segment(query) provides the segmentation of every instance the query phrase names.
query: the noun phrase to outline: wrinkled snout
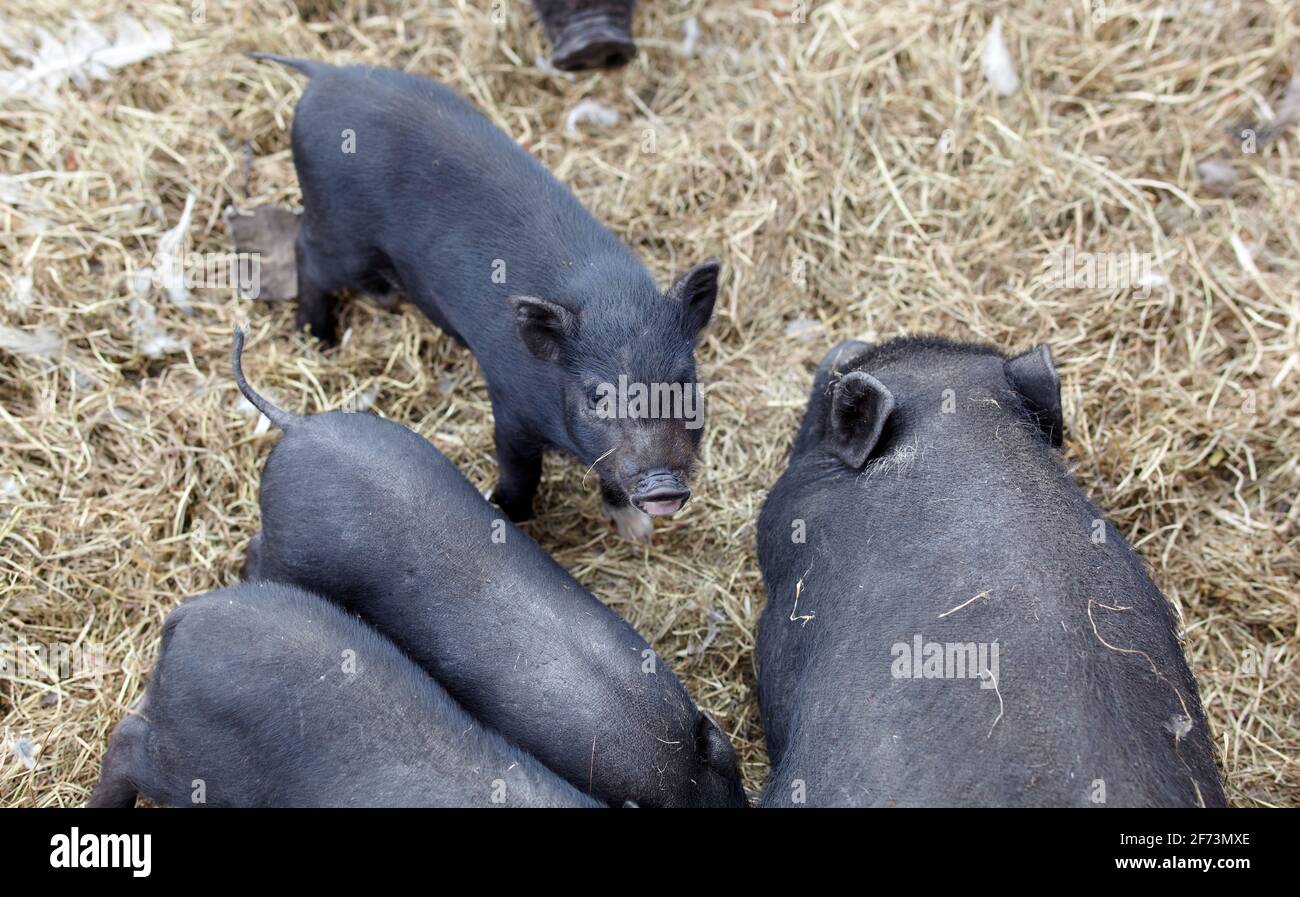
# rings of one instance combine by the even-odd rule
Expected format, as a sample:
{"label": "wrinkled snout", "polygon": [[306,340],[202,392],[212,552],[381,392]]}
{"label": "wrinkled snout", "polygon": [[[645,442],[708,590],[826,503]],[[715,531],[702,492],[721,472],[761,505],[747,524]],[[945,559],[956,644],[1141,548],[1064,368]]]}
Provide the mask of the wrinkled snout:
{"label": "wrinkled snout", "polygon": [[690,490],[684,478],[669,470],[660,469],[646,473],[639,478],[630,494],[631,503],[641,511],[651,516],[664,516],[674,514],[682,508],[690,496]]}

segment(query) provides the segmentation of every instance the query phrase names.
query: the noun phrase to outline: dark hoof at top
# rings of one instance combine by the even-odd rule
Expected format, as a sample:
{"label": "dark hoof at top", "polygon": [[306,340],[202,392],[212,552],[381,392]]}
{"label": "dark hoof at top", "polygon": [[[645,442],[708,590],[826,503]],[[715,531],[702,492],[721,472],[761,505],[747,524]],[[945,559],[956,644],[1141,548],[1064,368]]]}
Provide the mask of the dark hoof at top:
{"label": "dark hoof at top", "polygon": [[575,71],[606,68],[611,69],[624,66],[637,54],[636,46],[629,36],[619,37],[613,34],[601,33],[579,35],[556,48],[552,58],[552,66],[563,71]]}
{"label": "dark hoof at top", "polygon": [[536,0],[536,5],[553,48],[551,64],[558,69],[568,71],[622,67],[635,57],[637,49],[631,34],[633,3],[626,0],[605,0],[601,2],[575,2],[571,0]]}

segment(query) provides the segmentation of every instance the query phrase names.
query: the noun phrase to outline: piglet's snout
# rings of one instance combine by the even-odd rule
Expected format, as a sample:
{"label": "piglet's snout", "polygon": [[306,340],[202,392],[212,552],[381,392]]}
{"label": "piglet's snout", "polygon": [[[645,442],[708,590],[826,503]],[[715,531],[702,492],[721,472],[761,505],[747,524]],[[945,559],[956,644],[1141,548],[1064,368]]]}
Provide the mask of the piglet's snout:
{"label": "piglet's snout", "polygon": [[683,479],[678,475],[666,470],[652,471],[640,478],[635,489],[631,495],[631,501],[639,509],[650,516],[662,516],[674,514],[682,508],[690,496],[690,491]]}

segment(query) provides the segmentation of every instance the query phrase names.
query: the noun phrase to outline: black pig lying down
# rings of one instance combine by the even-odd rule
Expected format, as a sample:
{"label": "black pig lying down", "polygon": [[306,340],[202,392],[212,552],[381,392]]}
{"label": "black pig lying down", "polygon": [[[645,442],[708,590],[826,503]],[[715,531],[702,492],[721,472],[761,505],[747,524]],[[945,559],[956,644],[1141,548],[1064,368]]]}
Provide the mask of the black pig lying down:
{"label": "black pig lying down", "polygon": [[236,585],[189,600],[174,610],[164,623],[161,652],[143,700],[115,729],[90,807],[132,807],[138,794],[167,806],[453,806],[575,807],[599,805],[521,750],[477,722],[391,642],[323,599],[290,585],[265,583]]}
{"label": "black pig lying down", "polygon": [[293,116],[292,145],[305,208],[297,241],[300,324],[326,340],[332,339],[334,294],[345,287],[380,294],[396,286],[436,324],[473,351],[486,376],[495,417],[499,479],[492,496],[514,521],[530,518],[545,448],[570,453],[599,475],[605,511],[626,538],[650,539],[653,516],[674,514],[685,504],[703,425],[694,362],[696,337],[712,316],[718,285],[718,263],[698,264],[662,294],[637,256],[595,219],[545,167],[453,90],[426,78],[368,66],[335,67],[317,62],[252,53],[294,67],[311,77]]}
{"label": "black pig lying down", "polygon": [[1050,805],[1223,806],[1224,797],[1197,688],[1179,647],[1176,619],[1133,548],[1077,486],[1057,453],[1063,429],[1058,377],[1046,345],[1010,359],[991,347],[920,338],[875,345],[840,343],[821,363],[789,464],[761,510],[758,553],[769,594],[757,642],[760,705],[773,771],[761,803],[765,805]]}
{"label": "black pig lying down", "polygon": [[250,544],[245,576],[295,583],[343,604],[400,645],[421,666],[436,677],[470,713],[580,788],[609,803],[647,806],[746,806],[735,754],[727,736],[693,702],[670,668],[627,623],[586,590],[528,536],[511,525],[428,440],[398,424],[370,414],[336,412],[298,417],[273,406],[247,386],[240,365],[244,334],[235,334],[234,375],[245,396],[285,432],[264,466],[260,494],[263,531]]}

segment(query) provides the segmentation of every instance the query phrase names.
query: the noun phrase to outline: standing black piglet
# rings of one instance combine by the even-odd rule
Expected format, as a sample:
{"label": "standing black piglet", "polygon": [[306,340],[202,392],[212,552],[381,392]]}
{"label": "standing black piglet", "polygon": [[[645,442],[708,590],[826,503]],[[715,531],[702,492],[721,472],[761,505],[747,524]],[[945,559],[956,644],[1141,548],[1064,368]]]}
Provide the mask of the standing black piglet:
{"label": "standing black piglet", "polygon": [[1134,550],[1073,481],[1057,452],[1064,432],[1058,378],[1046,345],[1009,359],[994,348],[929,339],[902,339],[876,346],[851,341],[834,348],[820,366],[789,466],[762,507],[758,552],[769,594],[757,641],[760,708],[773,768],[763,805],[1022,805],[1223,806],[1224,797],[1198,692],[1177,640],[1177,620]]}
{"label": "standing black piglet", "polygon": [[317,62],[252,53],[294,67],[311,78],[296,109],[291,140],[305,208],[297,244],[300,323],[325,340],[333,339],[335,293],[346,288],[381,294],[396,286],[439,326],[473,351],[486,374],[495,417],[499,478],[493,498],[516,522],[530,517],[545,448],[563,450],[599,473],[605,510],[626,537],[646,540],[653,532],[651,516],[674,514],[686,503],[703,421],[696,385],[694,350],[699,333],[712,317],[720,267],[713,260],[695,266],[663,294],[634,252],[601,225],[540,163],[454,91],[429,79],[387,69],[362,66],[335,67]]}

